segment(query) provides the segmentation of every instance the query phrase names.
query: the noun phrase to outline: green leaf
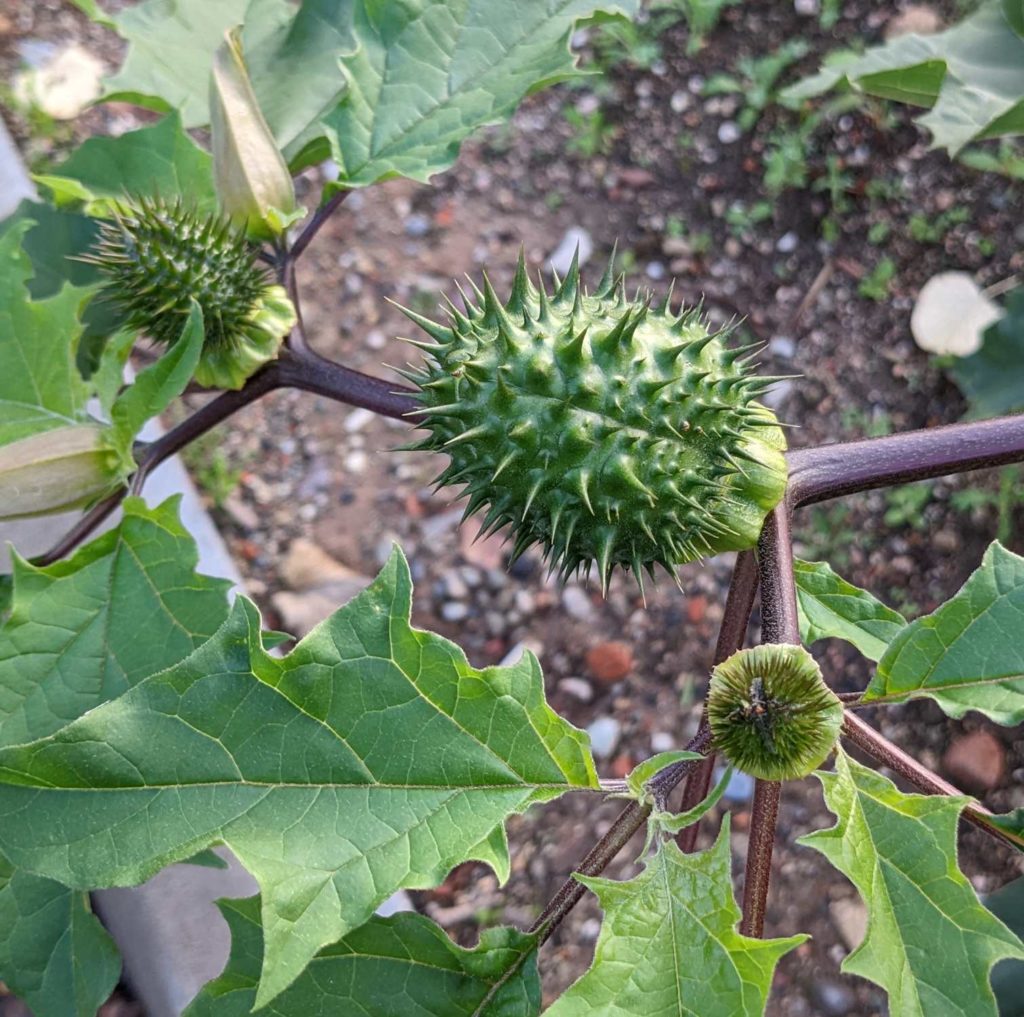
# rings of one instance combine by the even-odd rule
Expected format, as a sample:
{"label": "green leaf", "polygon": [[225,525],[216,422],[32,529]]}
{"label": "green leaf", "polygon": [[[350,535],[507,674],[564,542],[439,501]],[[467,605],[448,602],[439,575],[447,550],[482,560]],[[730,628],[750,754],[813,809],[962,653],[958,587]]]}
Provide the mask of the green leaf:
{"label": "green leaf", "polygon": [[934,699],[947,715],[959,718],[969,710],[977,710],[999,724],[1012,725],[1024,720],[1024,645],[1019,638],[1024,615],[1024,559],[995,542],[987,549],[981,565],[954,597],[931,614],[913,621],[897,635],[879,662],[877,670],[863,698],[863,702],[901,702],[924,696]]}
{"label": "green leaf", "polygon": [[340,169],[339,187],[361,186],[399,175],[423,181],[455,162],[461,142],[478,127],[509,117],[527,92],[573,75],[575,64],[567,46],[575,22],[601,9],[636,14],[637,0],[526,0],[512,5],[505,0],[408,0],[400,4],[382,4],[373,0],[358,0],[354,6],[353,28],[360,49],[342,61],[350,85],[344,102],[322,120]]}
{"label": "green leaf", "polygon": [[624,882],[576,875],[577,879],[595,892],[605,913],[592,967],[545,1012],[545,1017],[649,1017],[654,1014],[683,1014],[695,1017],[731,1017],[763,1013],[776,964],[781,956],[805,940],[806,935],[770,940],[747,938],[734,931],[741,915],[733,897],[727,813],[714,846],[705,852],[685,855],[672,840],[664,843],[637,878]]}
{"label": "green leaf", "polygon": [[163,412],[173,399],[184,391],[198,364],[204,341],[203,316],[199,305],[193,298],[188,319],[179,339],[171,345],[158,361],[141,372],[132,384],[114,400],[111,411],[114,441],[130,457],[132,440],[148,419]]}
{"label": "green leaf", "polygon": [[1018,808],[1008,813],[991,815],[985,817],[987,823],[1002,830],[1014,839],[1018,847],[1024,850],[1024,808]]}
{"label": "green leaf", "polygon": [[642,801],[648,793],[644,785],[658,773],[662,770],[678,762],[688,760],[699,760],[703,758],[702,754],[684,750],[672,750],[659,753],[638,764],[627,776],[627,787],[632,797]]}
{"label": "green leaf", "polygon": [[[1024,1012],[1024,963],[1013,959],[1000,962],[993,970],[991,982],[999,1007],[999,1013],[1005,1017],[1013,1017]],[[1024,876],[1010,882],[994,893],[986,896],[983,900],[984,905],[1003,922],[1019,937],[1024,937]]]}
{"label": "green leaf", "polygon": [[112,992],[119,978],[121,965],[117,950],[106,931],[90,910],[87,893],[71,891],[57,883],[14,869],[0,856],[0,978],[37,1013],[46,1017],[93,1017]]}
{"label": "green leaf", "polygon": [[808,645],[825,638],[839,638],[851,643],[870,660],[877,661],[893,639],[907,624],[902,615],[880,602],[870,593],[852,585],[837,575],[827,563],[798,560],[794,564],[801,639]]}
{"label": "green leaf", "polygon": [[208,91],[212,57],[227,30],[242,23],[249,0],[146,0],[110,16],[118,32],[129,44],[125,62],[117,74],[107,81],[103,99],[127,101],[161,112],[180,111],[182,125],[187,129],[209,124]]}
{"label": "green leaf", "polygon": [[182,127],[180,114],[175,110],[155,124],[114,137],[94,137],[88,139],[51,173],[35,176],[36,182],[49,189],[57,207],[82,204],[87,215],[108,216],[127,198],[138,196],[158,197],[170,201],[180,198],[201,212],[213,212],[218,208],[213,183],[211,156],[196,145]]}
{"label": "green leaf", "polygon": [[544,701],[540,664],[528,653],[512,667],[475,670],[452,642],[409,627],[412,587],[406,560],[398,549],[370,587],[315,629],[283,660],[269,656],[261,644],[258,611],[241,597],[221,630],[183,663],[146,679],[115,701],[97,708],[50,737],[28,745],[0,749],[0,850],[17,865],[80,888],[133,883],[216,842],[225,843],[260,883],[267,945],[257,1004],[264,1005],[293,981],[320,949],[360,926],[394,890],[436,885],[453,866],[473,857],[490,861],[504,879],[509,867],[501,825],[508,816],[571,789],[599,787],[585,735],[554,714]]}
{"label": "green leaf", "polygon": [[182,660],[215,632],[227,615],[228,582],[195,574],[196,545],[178,519],[177,497],[151,510],[140,499],[128,498],[120,525],[80,549],[71,558],[40,568],[14,556],[12,610],[0,633],[0,745],[10,745],[47,736],[91,709],[118,696],[149,675]]}
{"label": "green leaf", "polygon": [[[419,914],[404,912],[388,918],[373,917],[342,940],[320,951],[300,977],[261,1013],[275,1017],[309,1017],[314,1014],[358,1015],[362,1017],[397,1017],[401,1015],[441,1015],[447,1017],[532,1017],[540,1012],[540,986],[536,968],[536,938],[507,927],[484,930],[479,945],[468,951],[453,944],[441,929]],[[231,958],[222,976],[205,986],[183,1017],[246,1017],[255,1003],[264,948],[259,897],[218,902],[231,930]]]}
{"label": "green leaf", "polygon": [[30,224],[22,235],[22,249],[29,257],[34,275],[27,281],[27,289],[32,298],[37,300],[57,294],[66,282],[78,287],[93,286],[101,280],[97,267],[76,259],[90,248],[98,235],[98,226],[93,219],[77,213],[55,209],[46,204],[25,199],[19,205],[14,214],[0,224],[0,237],[12,228],[26,222]]}
{"label": "green leaf", "polygon": [[666,833],[675,834],[699,821],[721,800],[733,776],[734,768],[730,763],[724,770],[718,782],[703,801],[689,809],[679,813],[654,813],[651,818],[652,823]]}
{"label": "green leaf", "polygon": [[985,418],[1014,412],[1024,409],[1024,288],[1020,288],[1009,294],[1005,316],[985,331],[981,348],[971,355],[953,360],[949,372],[971,406],[970,417]]}
{"label": "green leaf", "polygon": [[34,434],[80,422],[85,418],[84,409],[89,392],[75,365],[75,351],[81,330],[78,315],[85,291],[67,286],[51,297],[36,301],[30,300],[26,285],[33,272],[31,261],[20,245],[22,236],[30,228],[27,220],[0,236],[0,364],[0,446]]}
{"label": "green leaf", "polygon": [[304,0],[298,10],[281,0],[253,0],[247,12],[243,41],[245,59],[261,110],[279,146],[296,168],[327,158],[330,153],[318,121],[341,101],[347,85],[339,59],[354,52],[356,43],[352,30],[353,0]]}
{"label": "green leaf", "polygon": [[1012,31],[997,0],[989,0],[974,14],[940,34],[926,36],[904,35],[860,55],[845,53],[829,60],[819,73],[782,92],[783,101],[794,101],[820,95],[846,80],[868,94],[931,108],[918,122],[932,132],[934,147],[945,147],[954,155],[970,141],[1024,133],[1024,40]]}
{"label": "green leaf", "polygon": [[988,980],[991,967],[1002,958],[1024,958],[1024,944],[982,906],[970,884],[957,867],[957,822],[968,798],[902,794],[890,781],[838,752],[835,773],[818,773],[828,807],[837,817],[836,826],[801,838],[800,842],[821,852],[853,882],[868,908],[868,929],[864,942],[843,961],[842,970],[872,980],[889,994],[889,1011],[902,1017],[933,1017],[937,1014],[996,1017],[995,1000]]}

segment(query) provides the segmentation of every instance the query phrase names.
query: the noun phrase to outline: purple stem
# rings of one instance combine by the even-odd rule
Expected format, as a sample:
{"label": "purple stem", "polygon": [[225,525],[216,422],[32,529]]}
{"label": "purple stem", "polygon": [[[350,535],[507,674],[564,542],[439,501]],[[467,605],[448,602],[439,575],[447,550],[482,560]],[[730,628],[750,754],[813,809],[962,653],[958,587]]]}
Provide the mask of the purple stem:
{"label": "purple stem", "polygon": [[[728,593],[712,663],[717,665],[733,654],[744,643],[758,583],[757,564],[753,551],[743,551],[738,555]],[[690,775],[685,784],[679,811],[686,811],[697,806],[707,796],[713,775],[715,755],[712,749]],[[695,850],[700,825],[699,821],[683,829],[677,836],[677,843],[684,852],[691,853]],[[701,720],[700,731],[707,731],[706,711]]]}
{"label": "purple stem", "polygon": [[1023,414],[976,422],[949,425],[876,438],[790,451],[787,455],[790,477],[787,497],[793,508],[877,488],[1024,461],[1024,418]]}
{"label": "purple stem", "polygon": [[[790,531],[789,506],[784,500],[765,521],[758,547],[762,625],[762,643],[800,643]],[[747,857],[740,931],[746,936],[760,937],[763,932],[781,787],[779,782],[758,779],[755,784]]]}

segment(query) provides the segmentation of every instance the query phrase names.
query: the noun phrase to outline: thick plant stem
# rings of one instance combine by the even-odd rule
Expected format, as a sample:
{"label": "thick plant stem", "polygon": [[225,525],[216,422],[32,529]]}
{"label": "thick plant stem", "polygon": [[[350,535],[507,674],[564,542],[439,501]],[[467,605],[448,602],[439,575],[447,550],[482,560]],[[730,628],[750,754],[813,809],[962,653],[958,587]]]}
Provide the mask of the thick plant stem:
{"label": "thick plant stem", "polygon": [[[784,500],[765,521],[758,547],[758,560],[762,622],[762,643],[800,643],[794,577],[788,501]],[[758,779],[755,785],[745,875],[741,930],[742,934],[758,937],[762,935],[766,910],[781,785],[777,782]]]}
{"label": "thick plant stem", "polygon": [[780,782],[760,780],[756,781],[752,806],[751,821],[747,852],[742,915],[740,931],[743,935],[760,938],[763,932],[781,787]]}
{"label": "thick plant stem", "polygon": [[[923,793],[931,795],[964,796],[964,793],[919,762],[882,735],[851,711],[847,710],[844,717],[843,736],[877,761],[902,777]],[[1024,843],[1024,839],[992,824],[992,813],[980,803],[972,801],[968,803],[961,815],[964,820],[978,827],[996,838],[1020,848]]]}
{"label": "thick plant stem", "polygon": [[[652,807],[633,801],[623,810],[608,831],[576,867],[575,872],[588,876],[599,875],[646,822]],[[571,875],[562,885],[528,931],[540,933],[540,943],[544,943],[583,895],[586,888]],[[700,763],[693,760],[685,760],[668,767],[654,777],[648,786],[654,799],[666,795]],[[705,752],[710,744],[710,732],[699,732],[686,747],[689,751]]]}
{"label": "thick plant stem", "polygon": [[920,430],[876,438],[790,451],[787,455],[790,477],[788,500],[793,508],[877,488],[1024,461],[1024,414]]}
{"label": "thick plant stem", "polygon": [[223,392],[155,441],[136,450],[137,469],[129,485],[124,486],[93,507],[49,550],[33,560],[34,564],[44,566],[63,558],[91,535],[121,503],[127,495],[140,493],[147,477],[158,465],[207,432],[237,411],[282,385],[281,366],[283,360],[278,360],[268,365],[248,379],[240,390]]}
{"label": "thick plant stem", "polygon": [[[721,663],[743,645],[747,630],[758,583],[757,564],[753,551],[743,551],[738,555],[728,593],[713,659],[714,666]],[[707,796],[713,775],[715,754],[711,750],[687,779],[679,808],[681,812],[694,808]],[[691,853],[695,850],[700,825],[699,821],[683,829],[677,836],[677,843],[684,852]],[[707,729],[706,712],[701,721],[701,732]]]}
{"label": "thick plant stem", "polygon": [[369,409],[382,415],[414,423],[419,406],[412,389],[358,372],[320,356],[308,348],[295,349],[287,362],[282,362],[283,384],[355,406]]}

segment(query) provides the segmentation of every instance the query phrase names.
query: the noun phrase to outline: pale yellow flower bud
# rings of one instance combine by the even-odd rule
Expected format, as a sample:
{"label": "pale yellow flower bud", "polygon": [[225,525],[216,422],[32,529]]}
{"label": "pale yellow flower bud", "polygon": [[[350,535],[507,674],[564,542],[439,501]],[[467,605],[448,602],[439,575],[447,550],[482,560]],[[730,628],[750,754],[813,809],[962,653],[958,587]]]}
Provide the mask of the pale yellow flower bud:
{"label": "pale yellow flower bud", "polygon": [[0,520],[59,512],[84,506],[113,490],[119,478],[119,458],[105,439],[106,427],[84,424],[69,426],[30,436],[0,447]]}

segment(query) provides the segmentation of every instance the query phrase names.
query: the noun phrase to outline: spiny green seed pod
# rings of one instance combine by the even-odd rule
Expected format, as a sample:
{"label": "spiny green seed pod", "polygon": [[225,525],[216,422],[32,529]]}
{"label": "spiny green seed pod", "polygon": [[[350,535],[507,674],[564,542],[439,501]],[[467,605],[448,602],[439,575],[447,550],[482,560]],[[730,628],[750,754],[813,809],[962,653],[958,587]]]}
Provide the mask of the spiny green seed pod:
{"label": "spiny green seed pod", "polygon": [[715,747],[738,768],[758,778],[776,781],[801,778],[814,771],[827,757],[837,742],[843,719],[843,705],[825,683],[815,659],[801,646],[786,644],[765,644],[736,652],[712,671],[707,704],[708,718]]}
{"label": "spiny green seed pod", "polygon": [[86,506],[113,490],[120,480],[119,457],[105,439],[106,427],[83,424],[64,427],[29,436],[0,447],[0,520],[55,513]]}
{"label": "spiny green seed pod", "polygon": [[614,566],[626,566],[637,576],[659,564],[673,574],[676,565],[727,550],[753,547],[766,514],[781,498],[786,480],[783,433],[772,411],[755,401],[775,380],[750,374],[751,347],[727,349],[728,329],[711,332],[698,307],[673,316],[667,302],[654,309],[649,297],[627,300],[623,283],[608,272],[592,296],[581,287],[577,262],[551,295],[531,284],[521,256],[510,299],[502,306],[487,279],[462,311],[449,302],[447,326],[405,310],[437,343],[416,343],[432,358],[422,368],[399,372],[417,384],[429,435],[409,448],[442,451],[452,458],[437,484],[465,484],[469,500],[465,516],[486,509],[481,530],[490,533],[510,523],[514,532],[514,558],[535,543],[564,578],[595,563],[604,587]]}
{"label": "spiny green seed pod", "polygon": [[284,337],[296,322],[296,313],[282,286],[271,284],[256,259],[257,251],[226,219],[201,215],[178,202],[171,206],[155,200],[140,199],[131,209],[101,224],[101,234],[89,258],[106,276],[105,296],[126,314],[128,327],[145,333],[158,343],[170,344],[178,340],[187,321],[192,297],[202,306],[204,324],[204,347],[194,378],[201,386],[237,389],[262,365],[276,356]]}

